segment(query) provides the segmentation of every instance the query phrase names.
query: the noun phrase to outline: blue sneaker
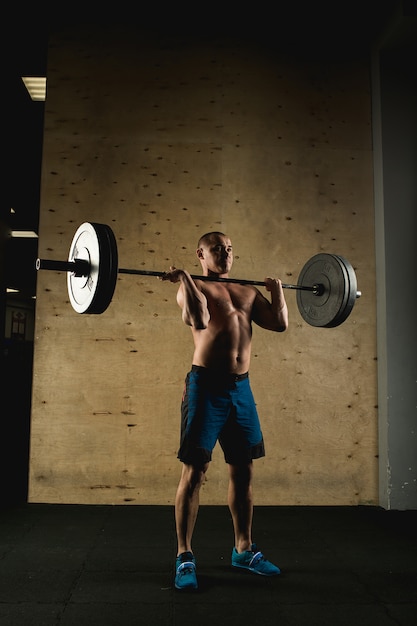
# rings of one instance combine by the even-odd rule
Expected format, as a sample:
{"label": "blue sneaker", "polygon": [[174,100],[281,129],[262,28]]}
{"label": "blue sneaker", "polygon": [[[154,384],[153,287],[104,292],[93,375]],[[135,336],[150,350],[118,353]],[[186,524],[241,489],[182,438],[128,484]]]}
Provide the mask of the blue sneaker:
{"label": "blue sneaker", "polygon": [[254,573],[266,576],[273,576],[278,575],[281,573],[280,569],[269,561],[263,556],[262,552],[258,551],[256,544],[252,544],[251,548],[252,549],[239,554],[234,546],[232,553],[232,566],[242,568],[250,571]]}
{"label": "blue sneaker", "polygon": [[185,590],[183,589],[190,590],[198,588],[195,559],[191,552],[185,552],[176,557],[176,568],[175,585],[176,589]]}

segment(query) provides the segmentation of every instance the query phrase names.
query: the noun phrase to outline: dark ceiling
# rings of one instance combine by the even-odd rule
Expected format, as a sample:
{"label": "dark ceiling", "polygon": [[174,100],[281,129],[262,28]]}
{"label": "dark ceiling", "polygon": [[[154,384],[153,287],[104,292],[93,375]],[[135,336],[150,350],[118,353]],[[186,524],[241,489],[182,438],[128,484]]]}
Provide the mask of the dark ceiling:
{"label": "dark ceiling", "polygon": [[[126,15],[118,19],[114,14],[104,15],[102,5],[99,12],[90,9],[88,15],[84,5],[79,14],[83,17],[70,19],[54,15],[50,9],[41,11],[38,4],[32,10],[32,16],[26,12],[20,15],[20,3],[9,20],[3,20],[2,35],[3,59],[6,65],[4,91],[7,96],[5,124],[6,148],[6,175],[3,181],[1,211],[1,222],[10,230],[38,230],[44,110],[45,104],[31,100],[21,79],[22,76],[47,76],[47,60],[48,38],[51,30],[83,22],[98,24],[102,21],[107,23],[126,22],[131,27],[138,18]],[[261,13],[258,6],[256,15],[245,13],[240,3],[239,16],[224,13],[224,7],[231,6],[223,3],[221,12],[216,12],[212,5],[210,15],[200,15],[171,6],[170,14],[149,10],[147,15],[141,12],[138,28],[196,36],[207,36],[216,31],[255,38],[298,54],[314,54],[333,58],[345,54],[351,55],[365,47],[369,48],[374,39],[397,9],[416,16],[415,0],[402,2],[391,0],[352,0],[344,4],[336,2],[297,2],[290,11],[287,4],[276,3],[268,5],[270,11]],[[37,239],[9,239],[6,246],[5,274],[6,286],[21,290],[29,297],[36,292],[36,273],[34,266],[37,255]],[[72,16],[77,9],[71,4]]]}

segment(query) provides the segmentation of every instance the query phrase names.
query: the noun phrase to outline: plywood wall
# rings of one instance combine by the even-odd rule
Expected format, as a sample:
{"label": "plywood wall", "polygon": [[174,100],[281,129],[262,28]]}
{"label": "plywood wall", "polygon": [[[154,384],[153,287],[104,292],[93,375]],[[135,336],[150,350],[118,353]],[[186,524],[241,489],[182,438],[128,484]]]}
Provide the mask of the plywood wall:
{"label": "plywood wall", "polygon": [[[200,273],[195,251],[198,237],[209,229],[224,230],[232,239],[236,257],[232,276],[260,280],[269,274],[294,283],[306,260],[320,251],[344,255],[354,266],[362,295],[346,322],[334,329],[314,328],[303,321],[297,309],[295,292],[287,292],[291,326],[285,334],[273,334],[255,327],[251,379],[263,427],[267,456],[255,463],[255,503],[262,505],[330,505],[375,504],[377,500],[377,437],[374,231],[369,78],[368,59],[338,61],[291,55],[265,42],[235,37],[175,37],[129,29],[76,27],[51,34],[43,157],[39,256],[66,260],[74,232],[83,221],[110,224],[117,238],[120,267],[163,271],[173,265]],[[181,467],[176,457],[179,435],[179,410],[184,377],[191,363],[192,346],[190,330],[183,325],[175,298],[176,286],[148,277],[119,274],[113,302],[103,315],[78,315],[70,308],[64,273],[45,271],[38,274],[29,497],[32,502],[61,503],[172,504]],[[226,503],[226,469],[218,447],[200,500],[204,504]]]}

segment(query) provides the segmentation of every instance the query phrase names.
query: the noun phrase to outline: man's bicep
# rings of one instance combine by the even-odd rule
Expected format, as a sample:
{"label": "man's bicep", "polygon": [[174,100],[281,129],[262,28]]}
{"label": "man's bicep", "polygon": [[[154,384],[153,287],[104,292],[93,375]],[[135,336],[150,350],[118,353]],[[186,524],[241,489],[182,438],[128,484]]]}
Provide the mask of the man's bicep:
{"label": "man's bicep", "polygon": [[184,306],[184,293],[182,284],[180,284],[179,289],[178,287],[176,298],[178,304],[182,309]]}

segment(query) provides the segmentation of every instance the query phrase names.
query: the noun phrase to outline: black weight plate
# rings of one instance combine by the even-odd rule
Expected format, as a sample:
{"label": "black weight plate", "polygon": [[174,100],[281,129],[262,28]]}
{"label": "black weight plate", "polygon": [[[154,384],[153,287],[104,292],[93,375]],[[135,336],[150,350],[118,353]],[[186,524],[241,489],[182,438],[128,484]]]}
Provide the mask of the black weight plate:
{"label": "black weight plate", "polygon": [[311,287],[322,284],[322,292],[318,295],[311,291],[297,290],[297,303],[299,311],[304,320],[314,327],[335,327],[343,321],[343,316],[347,313],[346,318],[350,311],[347,311],[349,298],[351,290],[347,267],[338,256],[326,253],[321,253],[314,256],[305,264],[300,273],[297,285]]}
{"label": "black weight plate", "polygon": [[112,230],[108,225],[93,223],[92,225],[95,229],[99,240],[100,250],[100,269],[98,279],[98,285],[92,305],[89,309],[87,313],[99,314],[103,313],[111,303],[114,293],[116,285],[118,273],[118,255],[116,239]]}
{"label": "black weight plate", "polygon": [[355,272],[349,261],[345,258],[339,255],[336,256],[346,269],[347,279],[347,283],[346,290],[348,294],[345,307],[339,313],[328,327],[336,327],[345,321],[350,314],[358,296],[357,287],[357,281]]}
{"label": "black weight plate", "polygon": [[108,225],[86,222],[77,229],[70,248],[68,260],[82,259],[88,261],[90,265],[90,271],[88,276],[76,276],[70,271],[67,275],[67,284],[70,301],[72,306],[77,313],[88,314],[101,314],[106,310],[111,302],[116,285],[118,270],[118,256],[116,240],[112,230]]}

